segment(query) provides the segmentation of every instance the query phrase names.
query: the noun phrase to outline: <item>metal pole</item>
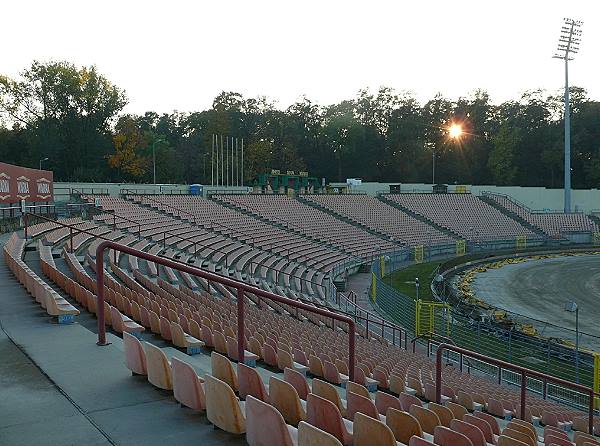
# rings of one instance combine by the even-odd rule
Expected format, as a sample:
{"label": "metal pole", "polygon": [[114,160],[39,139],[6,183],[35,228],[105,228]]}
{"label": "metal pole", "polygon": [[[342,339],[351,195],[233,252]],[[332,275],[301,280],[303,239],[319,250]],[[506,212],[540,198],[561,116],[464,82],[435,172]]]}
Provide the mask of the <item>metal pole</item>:
{"label": "metal pole", "polygon": [[231,140],[232,144],[231,145],[231,186],[232,186],[236,185],[234,183],[234,139],[232,136]]}
{"label": "metal pole", "polygon": [[525,420],[526,394],[527,377],[524,371],[522,371],[521,373],[521,377],[520,408],[520,417],[518,417],[522,420]]}
{"label": "metal pole", "polygon": [[211,186],[214,186],[214,154],[215,140],[215,136],[216,135],[212,134],[211,141]]}
{"label": "metal pole", "polygon": [[566,213],[571,211],[571,173],[570,160],[571,156],[570,141],[570,113],[569,94],[568,71],[568,65],[569,53],[567,52],[565,56],[565,92],[564,96],[565,108],[564,125],[565,125],[564,148],[564,212]]}
{"label": "metal pole", "polygon": [[242,137],[241,142],[241,184],[243,187],[244,183],[244,140]]}
{"label": "metal pole", "polygon": [[156,185],[156,166],[155,151],[156,141],[154,141],[152,146],[153,150],[153,184]]}
{"label": "metal pole", "polygon": [[221,145],[221,185],[224,185],[224,167],[223,162],[224,160],[223,155],[224,157],[223,148],[223,135],[221,135]]}
{"label": "metal pole", "polygon": [[579,322],[578,324],[579,318],[579,308],[577,307],[575,311],[576,317],[576,381],[579,385]]}
{"label": "metal pole", "polygon": [[245,349],[244,340],[245,342],[244,329],[244,293],[242,289],[238,287],[237,292],[237,313],[238,331],[237,335],[238,351],[238,363],[244,364],[245,357],[244,353]]}

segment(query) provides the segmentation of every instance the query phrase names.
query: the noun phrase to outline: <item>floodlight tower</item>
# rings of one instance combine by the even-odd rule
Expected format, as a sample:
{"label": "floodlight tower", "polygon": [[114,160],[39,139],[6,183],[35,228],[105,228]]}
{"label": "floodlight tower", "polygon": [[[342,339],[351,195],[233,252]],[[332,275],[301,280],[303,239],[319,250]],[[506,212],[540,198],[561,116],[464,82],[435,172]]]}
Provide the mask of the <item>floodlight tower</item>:
{"label": "floodlight tower", "polygon": [[568,71],[568,64],[569,60],[573,60],[572,54],[576,54],[578,52],[581,35],[581,26],[583,22],[567,18],[564,18],[564,23],[562,27],[557,48],[557,51],[553,57],[560,59],[564,59],[565,65],[565,87],[564,100],[565,104],[564,121],[565,126],[564,145],[564,212],[571,212],[571,173],[570,160],[571,156],[570,143],[570,117],[569,94]]}

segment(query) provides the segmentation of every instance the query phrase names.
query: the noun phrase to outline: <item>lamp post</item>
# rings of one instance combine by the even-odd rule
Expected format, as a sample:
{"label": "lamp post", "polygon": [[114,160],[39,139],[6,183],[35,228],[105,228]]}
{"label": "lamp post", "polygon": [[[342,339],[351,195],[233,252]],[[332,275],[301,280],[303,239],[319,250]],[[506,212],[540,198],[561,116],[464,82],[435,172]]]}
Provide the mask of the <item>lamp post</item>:
{"label": "lamp post", "polygon": [[42,170],[42,162],[49,160],[49,158],[47,157],[45,157],[39,160],[39,170]]}
{"label": "lamp post", "polygon": [[160,142],[164,142],[166,141],[162,138],[158,138],[152,143],[153,163],[153,184],[156,185],[156,162],[155,151],[156,145]]}
{"label": "lamp post", "polygon": [[565,83],[564,102],[565,106],[564,117],[564,194],[564,212],[570,212],[571,208],[571,171],[570,160],[571,156],[570,137],[570,113],[569,94],[568,71],[568,61],[573,59],[570,54],[577,54],[581,37],[581,26],[583,22],[567,18],[564,18],[564,23],[562,27],[556,52],[553,58],[563,59],[565,66]]}
{"label": "lamp post", "polygon": [[564,307],[565,311],[571,312],[575,312],[575,318],[576,340],[575,364],[576,368],[576,382],[579,383],[579,315],[579,309],[577,303],[573,301],[565,303]]}

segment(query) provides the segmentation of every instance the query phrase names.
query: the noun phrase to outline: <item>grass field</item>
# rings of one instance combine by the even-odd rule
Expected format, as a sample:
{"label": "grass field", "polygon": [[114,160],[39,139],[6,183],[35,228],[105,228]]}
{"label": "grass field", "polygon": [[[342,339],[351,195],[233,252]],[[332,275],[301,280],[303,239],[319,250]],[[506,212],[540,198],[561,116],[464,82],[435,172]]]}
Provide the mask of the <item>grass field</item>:
{"label": "grass field", "polygon": [[416,300],[416,295],[415,278],[419,278],[420,283],[419,294],[419,298],[423,300],[433,300],[430,284],[438,267],[442,262],[430,262],[426,263],[416,264],[394,272],[383,278],[384,282],[390,285],[398,291]]}

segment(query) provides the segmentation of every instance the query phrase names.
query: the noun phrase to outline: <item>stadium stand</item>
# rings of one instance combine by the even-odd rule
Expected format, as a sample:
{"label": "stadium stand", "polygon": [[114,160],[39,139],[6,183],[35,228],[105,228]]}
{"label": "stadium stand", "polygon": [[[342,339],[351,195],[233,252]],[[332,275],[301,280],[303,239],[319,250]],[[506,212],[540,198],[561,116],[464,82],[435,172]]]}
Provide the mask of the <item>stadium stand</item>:
{"label": "stadium stand", "polygon": [[412,193],[410,194],[389,194],[385,196],[388,200],[425,218],[434,223],[451,231],[460,237],[470,240],[482,240],[507,239],[519,236],[535,237],[536,234],[501,212],[483,201],[477,197],[470,194],[434,194]]}
{"label": "stadium stand", "polygon": [[370,229],[392,237],[397,241],[407,246],[424,245],[433,245],[451,243],[455,240],[448,235],[400,210],[386,204],[374,197],[363,195],[346,194],[348,195],[301,195],[302,199],[320,206],[339,215],[363,225]]}
{"label": "stadium stand", "polygon": [[502,195],[486,193],[485,196],[507,211],[512,213],[521,218],[533,226],[539,229],[549,236],[555,238],[561,237],[562,234],[569,232],[598,232],[600,227],[585,214],[581,213],[541,212],[534,212],[509,197]]}
{"label": "stadium stand", "polygon": [[[249,353],[237,366],[237,316],[236,295],[222,285],[202,283],[173,269],[157,278],[160,269],[111,251],[105,271],[106,323],[123,341],[123,360],[130,371],[170,394],[184,406],[205,412],[209,422],[227,432],[244,435],[250,445],[404,444],[473,445],[498,444],[582,444],[596,441],[594,437],[565,438],[565,431],[582,428],[583,412],[528,394],[526,422],[508,421],[519,414],[517,389],[499,385],[486,378],[447,366],[442,371],[442,393],[447,406],[437,404],[431,394],[435,365],[428,356],[404,350],[359,328],[356,338],[356,382],[348,381],[348,329],[325,317],[246,294],[244,339]],[[249,238],[250,233],[217,231],[218,224],[238,227],[255,224],[253,231],[266,233],[275,238],[280,232],[290,235],[277,241],[316,249],[304,258],[316,268],[328,268],[330,264],[319,264],[319,257],[335,253],[330,259],[371,254],[376,243],[384,250],[399,246],[295,199],[281,196],[222,195],[218,202],[235,206],[237,210],[197,197],[164,197],[167,210],[142,197],[132,197],[136,202],[102,196],[102,210],[120,213],[125,221],[105,213],[91,222],[65,220],[73,229],[51,222],[29,227],[30,241],[14,233],[4,247],[5,260],[15,276],[49,315],[69,323],[81,309],[93,316],[98,310],[94,255],[100,240],[108,239],[172,257],[185,250],[189,259],[193,243],[202,242],[201,257],[214,259],[214,253],[232,246],[246,249],[233,257],[239,259],[252,249],[265,261],[272,252]],[[390,196],[406,207],[465,238],[464,225],[475,224],[480,236],[532,235],[530,231],[492,207],[469,195],[429,196],[417,205],[413,194]],[[200,376],[191,364],[191,359],[169,357],[156,341],[178,348],[182,354],[210,355],[210,372]],[[45,279],[34,273],[22,259],[27,244],[35,247]],[[462,220],[445,219],[432,210],[454,208],[467,216]],[[58,253],[68,270],[59,269],[52,253]],[[185,215],[168,215],[169,209],[180,206]],[[287,230],[272,223],[288,224],[299,232]],[[46,280],[54,283],[65,297],[52,289]],[[193,224],[189,214],[207,224]],[[327,242],[327,249],[307,237]],[[532,426],[542,423],[542,434]],[[239,211],[256,212],[254,217]],[[262,376],[253,368],[260,365]]]}

